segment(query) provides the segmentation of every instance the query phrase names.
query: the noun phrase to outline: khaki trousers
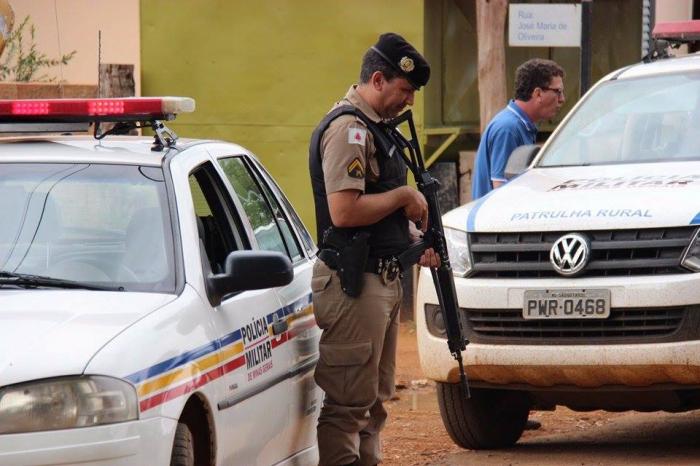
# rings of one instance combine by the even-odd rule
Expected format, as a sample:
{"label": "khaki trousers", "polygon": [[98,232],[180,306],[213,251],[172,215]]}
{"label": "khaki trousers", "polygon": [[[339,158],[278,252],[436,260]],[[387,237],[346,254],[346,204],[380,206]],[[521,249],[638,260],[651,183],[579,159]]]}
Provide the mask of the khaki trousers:
{"label": "khaki trousers", "polygon": [[352,464],[373,465],[381,462],[381,447],[379,435],[388,414],[382,404],[394,394],[395,359],[399,321],[398,316],[402,294],[400,279],[385,285],[377,274],[365,273],[362,294],[357,298],[348,297],[341,289],[337,273],[318,260],[314,267],[312,283],[314,314],[319,327],[323,330],[320,342],[320,356],[315,372],[316,382],[326,393],[317,428],[320,464],[324,466]]}

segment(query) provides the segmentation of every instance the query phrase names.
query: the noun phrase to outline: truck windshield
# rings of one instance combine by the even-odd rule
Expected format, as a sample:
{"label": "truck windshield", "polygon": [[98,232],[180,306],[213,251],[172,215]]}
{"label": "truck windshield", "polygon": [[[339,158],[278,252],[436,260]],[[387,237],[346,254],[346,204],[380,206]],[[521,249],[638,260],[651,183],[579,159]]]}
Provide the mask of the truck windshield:
{"label": "truck windshield", "polygon": [[560,130],[538,162],[539,167],[638,163],[651,162],[700,160],[700,73],[674,74],[606,82],[597,88],[576,111]]}
{"label": "truck windshield", "polygon": [[173,255],[173,239],[162,169],[157,167],[142,167],[130,165],[82,164],[5,163],[0,165],[0,210],[4,219],[0,223],[0,272],[28,274],[101,285],[122,287],[128,291],[174,292],[175,286]]}

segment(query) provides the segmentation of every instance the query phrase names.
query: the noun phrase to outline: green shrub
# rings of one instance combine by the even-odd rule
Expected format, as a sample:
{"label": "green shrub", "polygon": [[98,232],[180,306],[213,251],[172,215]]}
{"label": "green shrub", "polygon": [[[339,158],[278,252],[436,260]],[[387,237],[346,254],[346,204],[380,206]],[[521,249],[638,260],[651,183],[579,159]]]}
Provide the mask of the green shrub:
{"label": "green shrub", "polygon": [[[67,65],[77,52],[75,50],[56,59],[51,59],[37,50],[35,39],[35,26],[29,21],[30,17],[26,16],[19,26],[12,32],[6,42],[4,51],[0,58],[0,81],[14,81],[23,82],[36,81],[53,82],[56,78],[49,78],[47,74],[37,75],[42,69],[54,67],[60,65]],[[24,41],[24,36],[27,26],[29,27],[29,42],[28,47]]]}

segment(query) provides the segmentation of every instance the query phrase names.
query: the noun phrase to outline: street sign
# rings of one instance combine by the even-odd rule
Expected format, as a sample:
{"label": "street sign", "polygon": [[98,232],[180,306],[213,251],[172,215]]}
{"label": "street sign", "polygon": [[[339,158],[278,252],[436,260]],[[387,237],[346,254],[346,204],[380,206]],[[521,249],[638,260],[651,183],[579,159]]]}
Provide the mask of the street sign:
{"label": "street sign", "polygon": [[509,46],[544,47],[581,47],[581,4],[509,4]]}

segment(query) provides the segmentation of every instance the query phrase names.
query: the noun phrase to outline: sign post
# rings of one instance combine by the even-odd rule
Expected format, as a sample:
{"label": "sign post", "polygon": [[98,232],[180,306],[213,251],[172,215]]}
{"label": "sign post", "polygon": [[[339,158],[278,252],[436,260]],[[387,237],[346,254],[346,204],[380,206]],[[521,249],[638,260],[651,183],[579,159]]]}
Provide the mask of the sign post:
{"label": "sign post", "polygon": [[591,82],[591,51],[592,47],[591,43],[592,7],[592,0],[582,0],[582,20],[580,66],[580,97],[590,88]]}

